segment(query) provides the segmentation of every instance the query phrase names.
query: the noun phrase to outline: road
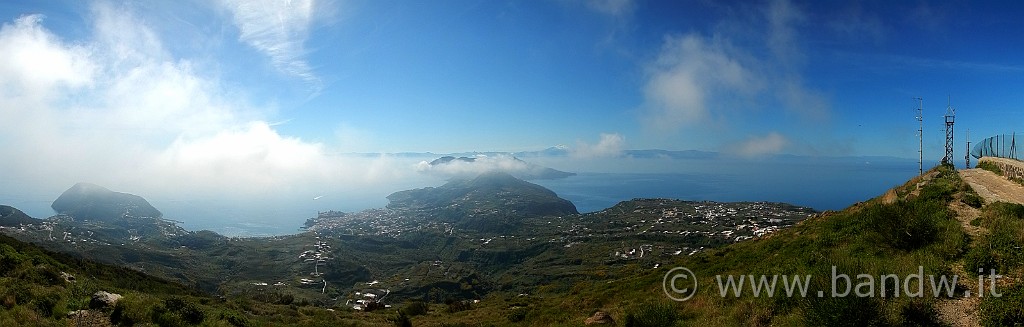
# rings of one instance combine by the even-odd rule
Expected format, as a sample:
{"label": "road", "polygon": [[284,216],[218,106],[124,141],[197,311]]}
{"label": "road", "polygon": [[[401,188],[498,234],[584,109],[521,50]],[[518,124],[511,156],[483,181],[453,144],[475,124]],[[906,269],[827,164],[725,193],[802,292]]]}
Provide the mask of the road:
{"label": "road", "polygon": [[980,196],[984,198],[986,203],[990,203],[999,201],[1024,204],[1024,185],[1011,181],[990,171],[974,168],[959,171],[961,178],[977,192]]}

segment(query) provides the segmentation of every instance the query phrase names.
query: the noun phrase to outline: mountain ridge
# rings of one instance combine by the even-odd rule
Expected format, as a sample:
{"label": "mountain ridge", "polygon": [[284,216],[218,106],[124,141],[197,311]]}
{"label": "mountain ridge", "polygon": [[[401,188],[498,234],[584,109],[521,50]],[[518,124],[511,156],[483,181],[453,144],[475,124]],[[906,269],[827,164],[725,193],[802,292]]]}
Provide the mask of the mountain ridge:
{"label": "mountain ridge", "polygon": [[88,220],[113,221],[127,217],[140,218],[144,217],[153,218],[161,218],[163,214],[141,196],[128,193],[116,192],[95,184],[79,182],[64,192],[51,204],[51,208],[59,214],[67,215],[77,219]]}

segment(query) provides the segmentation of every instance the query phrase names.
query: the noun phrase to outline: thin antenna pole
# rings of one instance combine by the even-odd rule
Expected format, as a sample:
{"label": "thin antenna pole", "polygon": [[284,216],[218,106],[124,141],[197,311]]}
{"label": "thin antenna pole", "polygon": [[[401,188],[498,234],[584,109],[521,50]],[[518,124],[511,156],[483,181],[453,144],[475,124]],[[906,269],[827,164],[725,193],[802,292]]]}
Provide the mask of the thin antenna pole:
{"label": "thin antenna pole", "polygon": [[919,175],[923,175],[923,99],[924,98],[920,97],[913,98],[919,101],[919,105],[917,109],[917,114],[916,119],[919,123],[919,128],[917,131],[919,138]]}
{"label": "thin antenna pole", "polygon": [[971,158],[970,151],[970,143],[971,145],[969,133],[969,127],[966,132],[966,143],[965,160],[966,164],[965,165],[965,169],[969,169],[971,168],[970,163],[970,156]]}

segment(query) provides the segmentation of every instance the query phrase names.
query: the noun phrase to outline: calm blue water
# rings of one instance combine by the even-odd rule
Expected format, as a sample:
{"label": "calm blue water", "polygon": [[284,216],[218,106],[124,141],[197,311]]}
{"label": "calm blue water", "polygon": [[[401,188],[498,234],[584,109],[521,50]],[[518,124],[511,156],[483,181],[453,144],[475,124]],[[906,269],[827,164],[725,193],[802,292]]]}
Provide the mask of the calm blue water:
{"label": "calm blue water", "polygon": [[572,177],[556,180],[532,181],[554,191],[560,196],[573,202],[580,212],[598,211],[624,200],[641,197],[669,198],[687,200],[707,200],[728,202],[739,201],[763,201],[782,202],[809,207],[819,210],[839,210],[851,205],[880,195],[890,188],[901,185],[917,174],[917,162],[884,164],[781,164],[728,174],[712,173],[662,173],[654,174],[594,173],[582,173]]}
{"label": "calm blue water", "polygon": [[[917,161],[895,160],[873,162],[836,159],[804,159],[777,159],[769,162],[690,160],[640,160],[628,161],[625,169],[658,173],[583,173],[563,179],[530,181],[555,191],[558,195],[573,202],[581,212],[593,212],[612,206],[619,202],[635,198],[669,198],[686,200],[739,201],[765,201],[782,202],[824,210],[837,210],[882,194],[889,188],[900,185],[917,174]],[[207,229],[230,236],[258,236],[292,234],[310,217],[322,210],[357,211],[387,205],[385,197],[389,193],[407,189],[442,185],[443,179],[429,180],[411,180],[372,192],[359,190],[347,192],[326,193],[327,197],[316,201],[298,196],[265,203],[245,203],[215,199],[173,200],[150,197],[151,203],[165,213],[165,217],[183,221],[183,227],[192,230]],[[13,205],[36,217],[47,217],[53,213],[48,206],[60,191],[24,194],[14,192],[0,193],[0,203]]]}

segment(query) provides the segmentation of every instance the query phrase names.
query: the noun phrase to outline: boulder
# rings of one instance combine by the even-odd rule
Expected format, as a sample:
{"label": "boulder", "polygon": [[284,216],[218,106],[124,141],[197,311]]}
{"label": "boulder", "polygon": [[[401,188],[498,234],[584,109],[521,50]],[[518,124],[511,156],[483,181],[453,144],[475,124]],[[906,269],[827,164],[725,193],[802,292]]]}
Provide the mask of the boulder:
{"label": "boulder", "polygon": [[107,291],[98,291],[92,295],[89,305],[90,309],[95,309],[114,308],[115,304],[123,297],[119,294],[106,292]]}
{"label": "boulder", "polygon": [[585,319],[585,325],[614,325],[615,322],[609,314],[605,312],[601,311],[597,311],[594,315],[589,318]]}

